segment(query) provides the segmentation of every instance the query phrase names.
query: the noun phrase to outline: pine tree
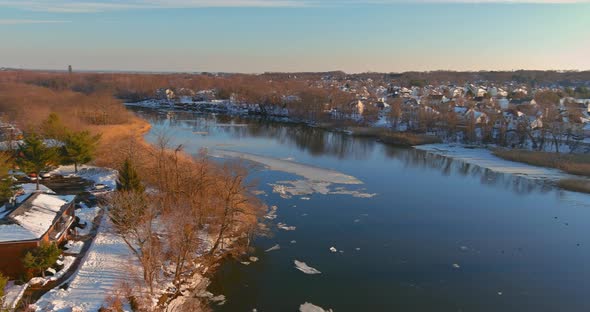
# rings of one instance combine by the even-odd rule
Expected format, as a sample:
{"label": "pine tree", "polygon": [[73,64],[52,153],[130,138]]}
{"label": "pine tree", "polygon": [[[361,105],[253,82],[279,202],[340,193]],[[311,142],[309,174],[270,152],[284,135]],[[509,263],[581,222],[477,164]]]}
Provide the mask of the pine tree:
{"label": "pine tree", "polygon": [[67,135],[64,142],[65,144],[63,148],[63,158],[64,162],[69,164],[73,163],[75,168],[75,172],[78,173],[78,164],[83,164],[91,161],[94,157],[98,141],[100,140],[101,135],[92,135],[87,131],[83,131],[79,132],[74,132]]}
{"label": "pine tree", "polygon": [[119,172],[119,179],[117,185],[119,191],[135,192],[140,193],[144,192],[144,187],[141,182],[140,178],[135,168],[130,159],[126,159],[123,164],[121,169]]}
{"label": "pine tree", "polygon": [[27,173],[35,173],[37,177],[36,184],[36,189],[39,189],[39,173],[47,169],[52,165],[56,164],[58,156],[55,148],[46,146],[45,142],[35,133],[32,133],[25,136],[23,144],[19,144],[17,154],[16,162],[23,171]]}
{"label": "pine tree", "polygon": [[61,254],[61,250],[57,246],[55,243],[49,243],[43,242],[40,246],[26,253],[23,259],[23,263],[24,267],[31,270],[35,274],[41,273],[44,278],[45,276],[45,270],[55,264]]}
{"label": "pine tree", "polygon": [[58,140],[60,141],[65,140],[69,133],[69,131],[66,127],[62,122],[59,116],[55,113],[51,113],[46,120],[42,122],[41,129],[42,134],[45,138]]}
{"label": "pine tree", "polygon": [[0,203],[7,201],[13,195],[12,182],[11,178],[9,175],[9,171],[12,166],[12,159],[8,153],[0,152]]}
{"label": "pine tree", "polygon": [[4,276],[0,271],[0,307],[3,307],[4,303],[5,292],[4,290],[8,282],[8,277]]}

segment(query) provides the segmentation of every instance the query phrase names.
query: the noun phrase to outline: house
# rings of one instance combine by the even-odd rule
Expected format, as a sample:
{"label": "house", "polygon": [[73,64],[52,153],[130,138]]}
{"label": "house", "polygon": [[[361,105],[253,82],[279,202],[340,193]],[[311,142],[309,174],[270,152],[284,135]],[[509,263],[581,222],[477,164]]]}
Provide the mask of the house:
{"label": "house", "polygon": [[54,242],[58,244],[67,239],[68,231],[75,221],[75,196],[71,195],[63,196],[39,192],[32,194],[17,207],[0,213],[0,256],[0,272],[15,279],[25,272],[21,259],[28,250],[38,247],[43,242]]}

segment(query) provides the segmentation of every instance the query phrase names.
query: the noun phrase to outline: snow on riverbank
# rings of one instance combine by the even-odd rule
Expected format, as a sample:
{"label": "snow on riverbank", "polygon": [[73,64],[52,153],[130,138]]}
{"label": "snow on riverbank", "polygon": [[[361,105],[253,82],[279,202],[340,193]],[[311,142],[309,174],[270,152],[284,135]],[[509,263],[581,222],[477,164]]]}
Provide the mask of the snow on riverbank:
{"label": "snow on riverbank", "polygon": [[565,178],[572,176],[559,170],[550,168],[539,167],[521,163],[505,160],[494,155],[489,149],[481,148],[467,148],[461,145],[447,144],[427,144],[413,147],[417,149],[436,155],[447,157],[484,168],[500,173],[505,173],[537,180],[549,180],[554,181]]}
{"label": "snow on riverbank", "polygon": [[129,249],[122,239],[110,231],[110,222],[105,214],[103,218],[101,227],[80,267],[71,279],[67,290],[61,289],[53,289],[40,298],[34,306],[36,311],[71,311],[77,309],[81,311],[97,311],[104,303],[107,296],[112,295],[120,283],[138,278],[137,276],[130,276],[135,270],[129,270],[138,265],[130,253]]}

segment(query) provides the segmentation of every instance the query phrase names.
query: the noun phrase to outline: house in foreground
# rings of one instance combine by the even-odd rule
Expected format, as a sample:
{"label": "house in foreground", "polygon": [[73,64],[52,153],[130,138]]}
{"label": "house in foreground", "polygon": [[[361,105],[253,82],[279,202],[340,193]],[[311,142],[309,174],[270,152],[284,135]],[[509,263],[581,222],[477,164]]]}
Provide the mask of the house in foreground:
{"label": "house in foreground", "polygon": [[26,251],[40,246],[42,242],[54,243],[58,244],[67,239],[68,231],[75,221],[75,195],[57,195],[38,192],[32,194],[15,208],[11,210],[0,213],[0,272],[12,278],[15,278],[26,272],[21,261]]}

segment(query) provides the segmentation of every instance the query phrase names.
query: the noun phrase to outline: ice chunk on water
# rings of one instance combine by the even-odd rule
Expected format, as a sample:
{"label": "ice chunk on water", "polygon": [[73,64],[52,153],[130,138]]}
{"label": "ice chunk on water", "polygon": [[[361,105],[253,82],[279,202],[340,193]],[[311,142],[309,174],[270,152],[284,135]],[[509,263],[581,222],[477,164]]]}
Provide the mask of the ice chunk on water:
{"label": "ice chunk on water", "polygon": [[454,263],[453,266],[453,268],[459,269],[460,267],[460,265],[456,263]]}
{"label": "ice chunk on water", "polygon": [[267,252],[278,250],[280,249],[280,245],[278,244],[276,244],[270,248],[264,251]]}
{"label": "ice chunk on water", "polygon": [[337,251],[337,249],[336,248],[332,246],[332,247],[329,248],[330,251],[334,253],[338,252]]}
{"label": "ice chunk on water", "polygon": [[318,270],[314,268],[309,266],[304,262],[296,260],[294,260],[295,268],[306,274],[320,274],[322,273]]}
{"label": "ice chunk on water", "polygon": [[287,224],[283,223],[280,223],[280,221],[277,225],[278,228],[286,231],[292,231],[296,230],[296,227],[294,226],[288,226]]}
{"label": "ice chunk on water", "polygon": [[270,211],[263,217],[269,220],[273,220],[277,217],[277,213],[278,207],[273,205],[270,209]]}
{"label": "ice chunk on water", "polygon": [[333,312],[333,310],[331,309],[326,310],[322,308],[311,303],[305,302],[304,304],[300,305],[299,311],[302,312]]}

